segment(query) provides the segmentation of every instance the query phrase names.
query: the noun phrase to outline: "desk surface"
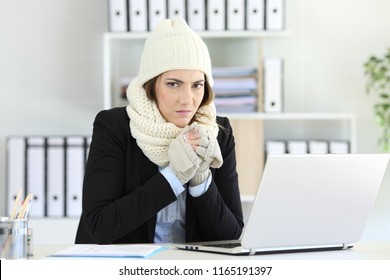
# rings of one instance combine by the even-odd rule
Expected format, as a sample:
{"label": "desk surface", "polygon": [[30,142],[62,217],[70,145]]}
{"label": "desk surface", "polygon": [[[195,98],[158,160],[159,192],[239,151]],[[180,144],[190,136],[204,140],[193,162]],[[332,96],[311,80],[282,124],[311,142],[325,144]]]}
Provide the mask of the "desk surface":
{"label": "desk surface", "polygon": [[[360,242],[356,244],[354,248],[346,250],[297,253],[271,254],[251,256],[234,256],[218,254],[180,250],[175,248],[171,248],[149,258],[149,259],[160,260],[229,260],[240,258],[251,259],[274,260],[390,260],[390,241],[385,242]],[[30,259],[44,259],[48,255],[71,246],[73,245],[34,245],[34,256]]]}

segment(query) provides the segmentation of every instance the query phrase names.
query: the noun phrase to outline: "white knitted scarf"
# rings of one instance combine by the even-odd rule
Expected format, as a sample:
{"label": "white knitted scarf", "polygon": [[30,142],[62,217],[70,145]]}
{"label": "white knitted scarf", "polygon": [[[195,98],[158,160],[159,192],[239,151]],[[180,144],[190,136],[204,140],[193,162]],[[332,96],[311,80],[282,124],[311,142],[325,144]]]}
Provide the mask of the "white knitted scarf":
{"label": "white knitted scarf", "polygon": [[[169,162],[168,153],[168,149],[171,142],[173,140],[181,133],[182,129],[171,123],[167,122],[161,115],[155,102],[149,100],[143,87],[139,82],[136,77],[127,88],[127,97],[129,101],[129,105],[127,107],[127,113],[130,119],[130,127],[132,136],[136,139],[138,145],[146,156],[154,163],[159,166],[163,167],[167,166]],[[216,112],[214,104],[212,102],[210,105],[202,106],[198,111],[201,115],[199,118],[199,126],[204,126],[210,130],[214,137],[217,137],[219,127],[216,122]]]}

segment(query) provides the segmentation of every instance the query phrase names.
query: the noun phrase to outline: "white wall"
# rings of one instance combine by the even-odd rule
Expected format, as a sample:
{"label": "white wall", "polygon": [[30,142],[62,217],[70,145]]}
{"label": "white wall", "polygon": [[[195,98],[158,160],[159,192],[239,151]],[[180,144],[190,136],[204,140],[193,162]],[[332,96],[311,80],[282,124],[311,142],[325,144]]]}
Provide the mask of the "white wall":
{"label": "white wall", "polygon": [[5,145],[6,137],[10,135],[91,135],[94,115],[103,107],[102,74],[102,33],[107,29],[107,18],[106,1],[84,0],[0,0],[0,206],[0,214],[5,215]]}
{"label": "white wall", "polygon": [[[357,117],[357,153],[375,153],[380,151],[377,145],[377,139],[380,132],[374,122],[372,107],[375,101],[374,96],[368,96],[365,92],[365,78],[363,68],[363,64],[372,54],[383,55],[390,46],[390,1],[382,0],[286,0],[287,6],[287,28],[292,31],[292,36],[283,40],[283,46],[278,39],[271,41],[266,50],[271,56],[273,52],[284,52],[286,61],[285,84],[285,107],[287,111],[330,112],[342,112],[355,113]],[[375,206],[364,235],[364,239],[390,239],[390,167],[385,175]]]}
{"label": "white wall", "polygon": [[[106,0],[0,0],[0,206],[0,216],[5,213],[5,138],[10,135],[43,134],[91,134],[93,117],[103,107],[102,86],[102,33],[107,30]],[[390,44],[390,0],[286,0],[287,28],[293,34],[285,38],[265,39],[263,52],[267,56],[280,55],[285,58],[285,110],[291,112],[301,111],[316,112],[348,112],[357,114],[357,151],[364,153],[379,152],[376,142],[379,132],[373,121],[372,105],[375,98],[365,95],[364,88],[363,62],[372,54],[382,55]],[[390,175],[387,173],[364,238],[390,238]]]}

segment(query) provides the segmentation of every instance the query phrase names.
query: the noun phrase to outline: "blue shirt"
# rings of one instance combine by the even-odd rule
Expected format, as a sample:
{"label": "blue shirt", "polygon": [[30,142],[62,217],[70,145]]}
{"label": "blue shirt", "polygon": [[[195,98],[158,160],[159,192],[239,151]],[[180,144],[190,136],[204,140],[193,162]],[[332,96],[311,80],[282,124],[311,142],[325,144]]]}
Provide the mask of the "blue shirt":
{"label": "blue shirt", "polygon": [[[155,243],[176,243],[185,242],[185,224],[186,202],[186,197],[187,193],[184,186],[182,185],[177,177],[169,167],[159,169],[160,173],[166,178],[177,198],[177,200],[173,202],[158,212],[154,240]],[[207,191],[211,181],[211,176],[209,176],[207,180],[199,185],[188,188],[189,194],[194,197],[198,197]]]}

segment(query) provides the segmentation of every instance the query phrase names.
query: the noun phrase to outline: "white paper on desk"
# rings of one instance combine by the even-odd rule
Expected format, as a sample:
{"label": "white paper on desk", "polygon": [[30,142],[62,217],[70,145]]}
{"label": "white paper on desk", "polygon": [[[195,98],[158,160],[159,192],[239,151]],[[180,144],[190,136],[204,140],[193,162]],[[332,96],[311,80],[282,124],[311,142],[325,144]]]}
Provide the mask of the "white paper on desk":
{"label": "white paper on desk", "polygon": [[129,258],[145,258],[151,256],[160,252],[166,249],[166,247],[160,245],[150,244],[127,244],[109,245],[84,244],[80,245],[75,245],[63,250],[61,250],[53,254],[49,255],[49,257],[90,257]]}

